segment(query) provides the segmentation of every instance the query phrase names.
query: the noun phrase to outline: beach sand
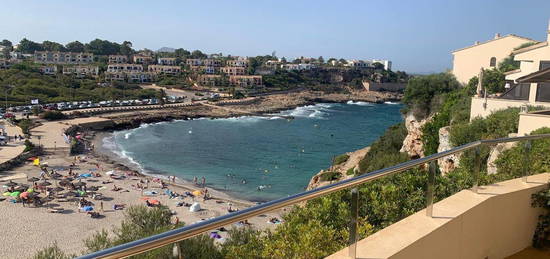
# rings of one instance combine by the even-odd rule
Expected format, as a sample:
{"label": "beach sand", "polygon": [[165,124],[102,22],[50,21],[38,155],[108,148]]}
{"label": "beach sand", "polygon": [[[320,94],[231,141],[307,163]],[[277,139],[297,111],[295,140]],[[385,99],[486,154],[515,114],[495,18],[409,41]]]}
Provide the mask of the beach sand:
{"label": "beach sand", "polygon": [[[79,254],[84,251],[82,240],[90,236],[97,231],[103,229],[111,230],[114,226],[118,226],[123,218],[124,210],[112,210],[113,204],[119,204],[132,205],[145,204],[141,191],[134,186],[145,178],[153,179],[142,175],[128,177],[122,180],[113,180],[104,173],[113,170],[119,175],[132,170],[113,161],[106,160],[104,156],[89,153],[81,156],[83,160],[77,163],[77,169],[73,171],[80,174],[96,170],[101,173],[101,177],[88,178],[84,181],[88,186],[103,186],[107,188],[97,191],[105,197],[103,204],[104,212],[99,212],[106,217],[93,219],[85,213],[79,213],[77,204],[73,202],[59,202],[55,200],[49,203],[44,207],[24,207],[19,203],[12,203],[7,201],[0,201],[0,224],[5,232],[0,237],[0,242],[4,247],[0,252],[0,258],[23,258],[32,256],[37,251],[56,242],[59,247],[66,252]],[[147,191],[155,191],[160,194],[149,197],[158,200],[175,212],[180,221],[188,225],[199,221],[226,214],[228,206],[232,204],[232,209],[241,209],[255,205],[252,202],[236,199],[224,193],[208,188],[210,195],[214,198],[205,201],[201,198],[170,199],[168,195],[164,195],[164,190],[160,188],[160,184],[151,182]],[[47,162],[49,168],[58,168],[57,172],[65,176],[69,172],[61,167],[67,168],[74,161],[74,157],[68,156],[68,149],[57,147],[55,152],[49,147],[49,154],[41,158],[41,162]],[[26,177],[39,177],[40,170],[29,161],[25,165],[5,173],[0,174],[0,185],[5,185],[7,180],[11,178],[14,182],[28,184]],[[268,222],[271,217],[281,218],[282,211],[275,211],[264,216],[251,218],[249,222],[255,227],[260,229],[276,227]],[[180,194],[186,192],[201,189],[194,185],[177,181],[177,185],[169,184],[168,189]],[[188,207],[177,207],[176,203],[182,201],[188,203],[198,202],[203,210],[196,212],[190,212]],[[65,211],[61,213],[48,213],[48,207],[62,207]],[[87,197],[87,200],[94,202],[94,210],[99,211],[99,202]],[[113,191],[114,184],[123,190]],[[228,234],[220,232],[221,236],[225,238]],[[101,184],[105,181],[112,181],[112,183]],[[7,188],[2,186],[2,194]],[[53,133],[58,129],[50,129]],[[233,226],[225,226],[227,230]],[[48,180],[54,184],[55,180]],[[96,164],[100,165],[99,171]],[[58,124],[60,128],[64,125]]]}

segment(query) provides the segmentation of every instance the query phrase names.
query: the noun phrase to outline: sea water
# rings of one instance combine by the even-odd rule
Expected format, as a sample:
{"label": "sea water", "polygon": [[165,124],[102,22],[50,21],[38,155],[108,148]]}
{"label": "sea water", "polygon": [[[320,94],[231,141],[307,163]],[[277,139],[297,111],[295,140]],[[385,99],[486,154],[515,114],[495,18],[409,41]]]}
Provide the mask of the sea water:
{"label": "sea water", "polygon": [[289,110],[263,117],[253,116],[219,119],[206,118],[184,121],[165,122],[153,124],[144,124],[138,128],[116,132],[103,139],[103,146],[139,167],[145,173],[175,176],[190,182],[195,176],[200,179],[205,176],[207,186],[226,191],[233,196],[254,201],[267,201],[304,191],[311,177],[322,169],[330,167],[331,161],[334,156],[366,147],[374,141],[390,126],[402,120],[399,110],[402,106],[396,103],[375,104],[351,101],[345,104],[332,104],[322,103]]}

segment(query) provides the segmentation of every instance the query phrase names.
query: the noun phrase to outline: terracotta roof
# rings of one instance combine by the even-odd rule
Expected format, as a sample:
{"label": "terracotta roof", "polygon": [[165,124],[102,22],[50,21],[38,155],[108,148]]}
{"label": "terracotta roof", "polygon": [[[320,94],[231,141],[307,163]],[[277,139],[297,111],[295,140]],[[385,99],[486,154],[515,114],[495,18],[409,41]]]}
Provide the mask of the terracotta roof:
{"label": "terracotta roof", "polygon": [[546,41],[544,42],[540,42],[536,44],[526,47],[513,51],[512,50],[512,55],[515,55],[530,51],[530,50],[537,49],[541,47],[547,46],[548,44],[548,42]]}
{"label": "terracotta roof", "polygon": [[513,37],[530,41],[534,42],[538,42],[538,41],[528,38],[520,36],[513,34],[507,34],[509,35],[502,36],[498,38],[489,40],[478,44],[476,44],[459,49],[452,51],[452,53],[458,52],[463,50],[478,46],[488,43],[498,40],[503,39],[509,37]]}

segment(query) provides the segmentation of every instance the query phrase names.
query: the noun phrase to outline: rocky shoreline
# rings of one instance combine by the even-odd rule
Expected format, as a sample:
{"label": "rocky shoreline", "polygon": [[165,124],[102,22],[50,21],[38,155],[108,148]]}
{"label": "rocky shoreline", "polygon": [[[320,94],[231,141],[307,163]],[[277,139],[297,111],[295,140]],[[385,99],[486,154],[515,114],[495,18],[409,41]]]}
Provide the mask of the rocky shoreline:
{"label": "rocky shoreline", "polygon": [[177,120],[186,120],[200,118],[222,118],[246,116],[262,116],[268,114],[296,108],[301,106],[312,105],[318,103],[344,103],[350,101],[359,101],[375,103],[383,103],[389,101],[400,101],[403,95],[396,93],[368,92],[363,91],[346,94],[335,93],[329,94],[307,91],[287,94],[280,94],[258,97],[256,101],[244,104],[233,104],[225,106],[220,105],[216,108],[215,103],[209,106],[203,105],[198,105],[186,107],[178,107],[155,110],[123,112],[102,115],[101,117],[107,118],[114,121],[114,126],[105,130],[118,130],[135,128],[144,123],[154,123]]}

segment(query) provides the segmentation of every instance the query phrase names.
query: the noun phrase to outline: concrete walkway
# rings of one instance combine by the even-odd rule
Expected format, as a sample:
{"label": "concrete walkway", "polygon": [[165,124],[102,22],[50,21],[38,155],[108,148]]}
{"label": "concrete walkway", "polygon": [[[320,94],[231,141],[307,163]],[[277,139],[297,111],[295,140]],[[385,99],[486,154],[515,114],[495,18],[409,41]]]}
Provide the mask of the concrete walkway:
{"label": "concrete walkway", "polygon": [[0,120],[0,125],[4,126],[8,135],[11,139],[7,146],[0,146],[0,164],[10,160],[16,157],[23,152],[25,148],[24,141],[14,141],[13,138],[14,135],[23,135],[22,129],[16,126],[13,126],[4,120]]}

